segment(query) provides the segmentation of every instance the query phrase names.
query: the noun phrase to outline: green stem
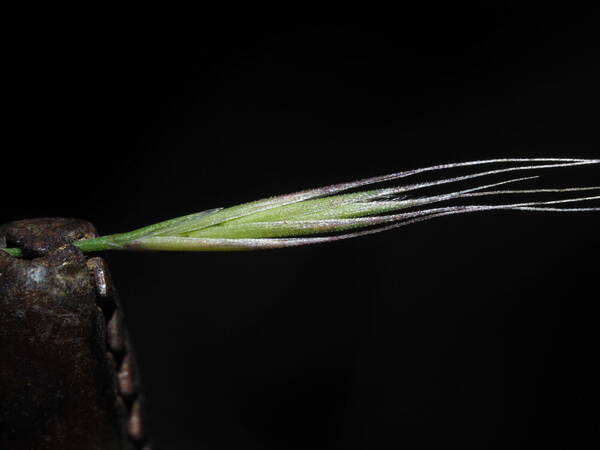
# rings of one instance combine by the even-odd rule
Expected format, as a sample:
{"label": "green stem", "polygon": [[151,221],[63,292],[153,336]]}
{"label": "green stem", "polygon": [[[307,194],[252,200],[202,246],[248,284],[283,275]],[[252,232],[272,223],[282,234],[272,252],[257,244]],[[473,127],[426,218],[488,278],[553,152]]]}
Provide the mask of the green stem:
{"label": "green stem", "polygon": [[[131,239],[130,233],[121,233],[123,234],[118,234],[83,240],[75,241],[71,243],[73,245],[79,248],[84,253],[96,252],[108,250],[116,250],[123,249],[122,241],[123,242]],[[14,257],[20,257],[24,256],[23,251],[18,248],[2,248],[1,250]]]}
{"label": "green stem", "polygon": [[122,233],[111,235],[98,237],[98,238],[89,239],[71,242],[75,246],[85,253],[103,251],[108,250],[117,250],[123,248],[121,242],[129,239],[129,233]]}
{"label": "green stem", "polygon": [[22,257],[23,255],[22,251],[18,248],[2,248],[0,250],[5,252],[10,255],[16,257]]}

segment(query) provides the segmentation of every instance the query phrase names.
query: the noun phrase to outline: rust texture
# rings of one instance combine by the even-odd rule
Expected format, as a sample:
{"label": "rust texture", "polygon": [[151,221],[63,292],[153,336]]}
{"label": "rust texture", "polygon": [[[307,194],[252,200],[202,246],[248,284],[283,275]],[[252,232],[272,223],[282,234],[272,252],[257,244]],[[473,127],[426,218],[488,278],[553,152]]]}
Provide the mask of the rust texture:
{"label": "rust texture", "polygon": [[47,254],[51,249],[55,249],[78,239],[97,237],[96,231],[91,223],[78,219],[56,218],[39,218],[35,219],[29,219],[11,222],[0,227],[0,234],[6,241],[6,247],[20,247],[26,255],[35,256],[41,256]]}
{"label": "rust texture", "polygon": [[69,245],[72,240],[96,235],[94,227],[87,222],[73,219],[35,219],[15,222],[0,227],[0,244],[20,247],[29,258],[14,258],[0,251],[0,449],[25,450],[133,450],[149,448],[144,424],[143,405],[137,367],[124,324],[122,309],[105,260],[98,256],[87,258],[76,247]]}

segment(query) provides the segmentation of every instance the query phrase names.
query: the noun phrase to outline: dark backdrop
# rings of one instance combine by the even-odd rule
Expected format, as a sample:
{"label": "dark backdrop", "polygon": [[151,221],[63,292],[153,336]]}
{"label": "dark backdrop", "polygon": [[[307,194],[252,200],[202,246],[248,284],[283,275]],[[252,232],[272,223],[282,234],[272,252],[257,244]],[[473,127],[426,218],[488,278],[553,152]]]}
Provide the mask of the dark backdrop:
{"label": "dark backdrop", "polygon": [[[598,49],[593,40],[598,27],[592,10],[511,7],[494,1],[494,6],[403,7],[393,12],[376,9],[332,12],[301,5],[295,10],[221,8],[177,13],[57,10],[13,16],[4,60],[5,138],[1,160],[2,186],[1,221],[40,216],[75,216],[91,220],[103,234],[118,232],[179,215],[306,188],[445,162],[496,157],[598,157]],[[597,315],[591,312],[597,303],[598,214],[559,215],[491,213],[443,219],[367,238],[313,247],[240,254],[109,254],[112,271],[124,302],[145,383],[156,449],[428,449],[455,446],[465,449],[582,449],[597,446]],[[599,181],[596,171],[559,171],[558,182],[588,184]]]}

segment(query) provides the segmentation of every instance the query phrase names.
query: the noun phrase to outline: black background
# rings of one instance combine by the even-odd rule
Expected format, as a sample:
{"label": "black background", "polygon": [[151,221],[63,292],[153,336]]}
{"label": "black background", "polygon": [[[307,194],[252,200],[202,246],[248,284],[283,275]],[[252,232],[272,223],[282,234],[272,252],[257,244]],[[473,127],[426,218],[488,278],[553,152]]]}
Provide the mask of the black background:
{"label": "black background", "polygon": [[[298,5],[298,10],[221,8],[177,12],[52,10],[36,16],[5,17],[13,26],[4,54],[5,138],[0,165],[3,190],[1,221],[40,216],[75,216],[91,220],[103,234],[121,232],[178,215],[322,185],[446,162],[502,157],[599,157],[597,81],[600,77],[593,10],[524,8],[496,3],[490,5],[402,7],[398,10],[325,11]],[[596,214],[552,215],[504,212],[446,218],[374,236],[326,245],[255,253],[191,254],[109,254],[111,269],[124,302],[147,393],[155,449],[428,449],[455,446],[465,449],[583,449],[597,446],[597,314],[597,263],[600,217]],[[556,185],[598,183],[598,169],[556,171]]]}

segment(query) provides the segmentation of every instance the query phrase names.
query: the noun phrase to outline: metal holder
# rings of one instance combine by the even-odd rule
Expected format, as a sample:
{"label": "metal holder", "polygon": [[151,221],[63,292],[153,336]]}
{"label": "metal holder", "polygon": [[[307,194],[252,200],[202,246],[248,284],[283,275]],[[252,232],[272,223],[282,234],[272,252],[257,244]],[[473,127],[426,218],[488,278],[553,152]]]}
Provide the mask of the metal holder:
{"label": "metal holder", "polygon": [[123,311],[104,258],[100,256],[87,257],[70,243],[75,239],[97,237],[96,229],[89,222],[73,219],[52,218],[15,221],[0,227],[0,246],[17,246],[24,251],[26,258],[14,258],[0,251],[0,448],[15,450],[149,450],[143,415],[143,401],[136,362],[123,320]]}

